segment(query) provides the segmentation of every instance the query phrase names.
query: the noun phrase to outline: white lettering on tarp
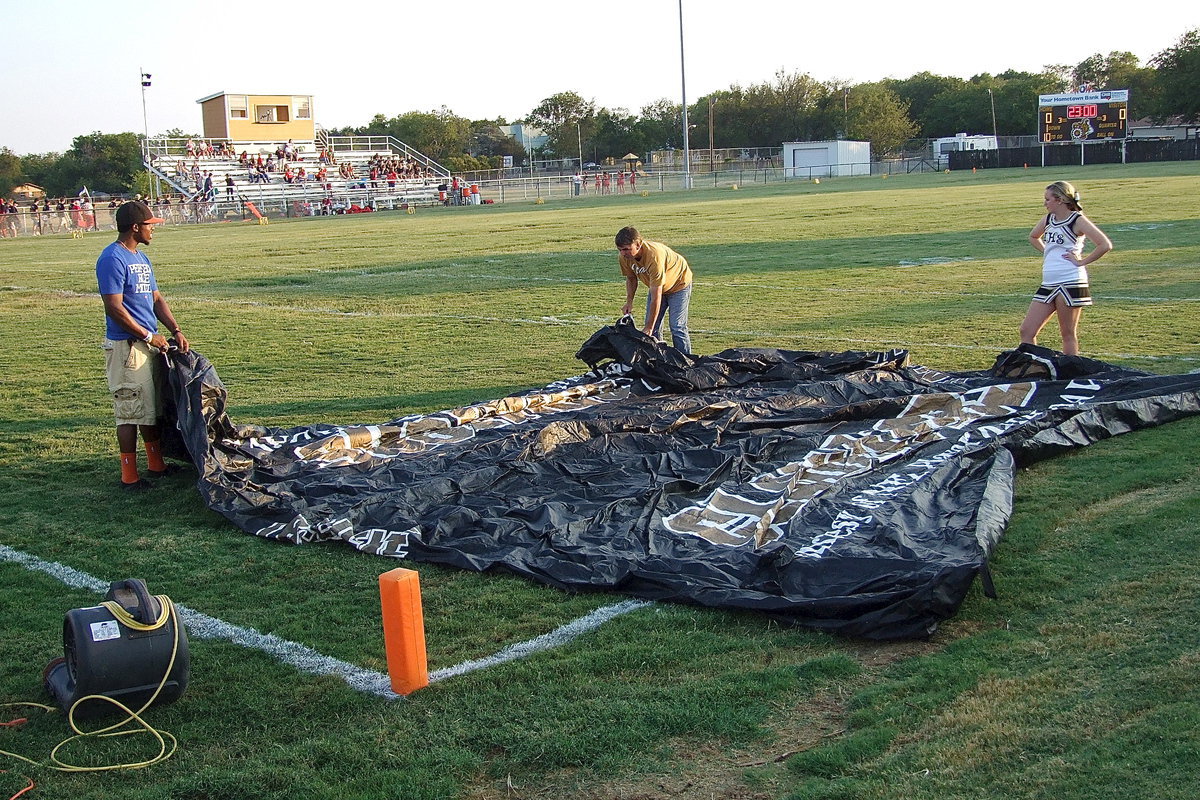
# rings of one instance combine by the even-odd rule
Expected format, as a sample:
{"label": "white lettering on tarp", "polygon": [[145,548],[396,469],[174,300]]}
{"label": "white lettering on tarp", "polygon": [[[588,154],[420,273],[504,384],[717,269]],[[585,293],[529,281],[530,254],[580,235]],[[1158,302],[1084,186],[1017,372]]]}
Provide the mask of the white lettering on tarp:
{"label": "white lettering on tarp", "polygon": [[829,530],[814,537],[811,543],[797,551],[796,555],[811,558],[819,558],[838,541],[842,539],[857,533],[861,526],[870,524],[873,520],[872,515],[858,516],[850,513],[843,509],[837,515],[831,525]]}
{"label": "white lettering on tarp", "polygon": [[[1070,408],[1082,404],[1092,403],[1096,401],[1096,395],[1104,388],[1098,381],[1073,379],[1067,383],[1059,397],[1060,402],[1052,404],[1049,408]],[[1071,392],[1086,392],[1089,394],[1076,394]]]}
{"label": "white lettering on tarp", "polygon": [[751,543],[759,547],[783,537],[788,522],[814,498],[849,477],[867,473],[885,463],[907,455],[923,441],[942,438],[935,425],[890,419],[878,422],[865,431],[830,435],[800,461],[788,463],[768,473],[760,474],[749,481],[749,487],[763,494],[752,497],[748,493],[718,488],[702,501],[663,518],[664,527],[671,532],[694,535],[719,545],[736,546]]}
{"label": "white lettering on tarp", "polygon": [[[892,473],[871,487],[863,490],[849,500],[847,504],[863,510],[874,511],[883,506],[886,501],[931,475],[946,462],[988,441],[1002,436],[1037,418],[1039,412],[1030,411],[1001,422],[967,431],[951,446],[935,456],[914,461],[905,472]],[[799,558],[820,558],[838,542],[859,532],[861,527],[873,521],[871,514],[861,518],[842,509],[826,531],[814,536],[809,544],[794,551]]]}
{"label": "white lettering on tarp", "polygon": [[356,533],[346,540],[361,551],[369,551],[376,555],[404,558],[409,554],[410,537],[418,532],[415,528],[402,531],[398,531],[379,528],[370,528]]}

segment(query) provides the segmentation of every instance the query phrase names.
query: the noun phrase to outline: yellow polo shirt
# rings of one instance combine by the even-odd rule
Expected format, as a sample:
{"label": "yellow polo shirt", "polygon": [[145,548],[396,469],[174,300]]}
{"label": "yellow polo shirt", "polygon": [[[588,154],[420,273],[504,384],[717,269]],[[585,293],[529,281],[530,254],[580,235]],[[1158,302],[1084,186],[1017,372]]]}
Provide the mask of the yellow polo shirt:
{"label": "yellow polo shirt", "polygon": [[664,294],[670,294],[685,288],[692,283],[693,278],[691,270],[685,258],[664,244],[643,239],[637,259],[631,259],[619,253],[618,258],[621,271],[625,277],[635,277],[647,287],[661,286]]}

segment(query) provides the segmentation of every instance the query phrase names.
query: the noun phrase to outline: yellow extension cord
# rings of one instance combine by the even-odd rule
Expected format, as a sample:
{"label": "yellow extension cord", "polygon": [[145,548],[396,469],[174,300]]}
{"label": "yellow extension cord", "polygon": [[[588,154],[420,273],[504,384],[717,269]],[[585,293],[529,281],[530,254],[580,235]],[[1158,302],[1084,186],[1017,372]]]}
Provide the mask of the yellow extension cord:
{"label": "yellow extension cord", "polygon": [[[139,622],[117,603],[110,601],[101,602],[120,624],[137,631],[156,631],[172,619],[176,620],[171,657],[163,676],[153,694],[142,707],[135,712],[119,701],[103,695],[90,695],[76,700],[68,711],[68,722],[75,735],[64,740],[52,749],[47,763],[40,763],[15,753],[0,750],[0,755],[11,757],[27,763],[63,772],[97,772],[148,767],[169,759],[177,748],[177,740],[171,733],[156,729],[139,716],[154,702],[169,679],[177,656],[179,643],[179,625],[173,603],[167,595],[156,595],[160,605],[159,618],[149,625]],[[56,756],[60,750],[75,740],[94,736],[107,737],[140,734],[150,734],[159,744],[159,754],[145,761],[97,766],[82,766],[66,763]],[[103,700],[116,706],[128,716],[109,726],[88,732],[81,730],[74,720],[74,713],[80,704],[89,700]],[[41,708],[49,712],[54,711],[53,707],[37,703],[24,702],[0,704],[0,707],[21,706]],[[140,729],[119,730],[131,722],[139,723]]]}

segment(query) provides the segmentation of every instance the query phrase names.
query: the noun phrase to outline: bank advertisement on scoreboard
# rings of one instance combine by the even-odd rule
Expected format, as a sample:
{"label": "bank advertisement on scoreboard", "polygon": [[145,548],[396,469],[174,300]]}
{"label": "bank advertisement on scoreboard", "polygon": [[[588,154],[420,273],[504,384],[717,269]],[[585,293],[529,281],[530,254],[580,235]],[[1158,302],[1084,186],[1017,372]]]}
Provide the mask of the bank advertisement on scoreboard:
{"label": "bank advertisement on scoreboard", "polygon": [[1129,91],[1123,89],[1074,93],[1039,95],[1039,114],[1038,131],[1040,143],[1075,143],[1127,138]]}

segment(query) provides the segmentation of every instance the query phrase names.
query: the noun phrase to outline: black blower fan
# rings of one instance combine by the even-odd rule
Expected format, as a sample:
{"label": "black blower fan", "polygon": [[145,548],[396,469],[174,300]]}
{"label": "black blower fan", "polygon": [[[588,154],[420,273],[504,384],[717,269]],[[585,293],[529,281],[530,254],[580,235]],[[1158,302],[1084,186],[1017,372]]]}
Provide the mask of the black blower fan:
{"label": "black blower fan", "polygon": [[49,663],[44,674],[45,687],[66,713],[74,709],[75,716],[92,715],[121,710],[119,706],[100,698],[115,700],[137,713],[150,705],[174,702],[183,694],[189,679],[189,659],[186,633],[168,596],[150,596],[143,580],[129,579],[111,584],[104,603],[97,606],[70,610],[63,625],[64,656]]}

